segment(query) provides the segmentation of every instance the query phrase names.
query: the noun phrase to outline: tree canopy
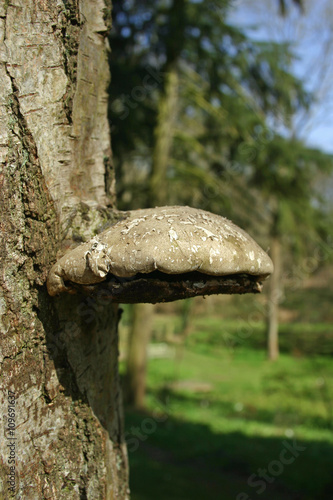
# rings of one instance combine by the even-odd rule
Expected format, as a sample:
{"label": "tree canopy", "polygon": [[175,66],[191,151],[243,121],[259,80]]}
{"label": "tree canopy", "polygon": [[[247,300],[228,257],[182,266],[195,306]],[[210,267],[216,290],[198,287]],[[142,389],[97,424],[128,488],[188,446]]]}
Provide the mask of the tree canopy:
{"label": "tree canopy", "polygon": [[[112,38],[112,60],[113,74],[110,116],[112,121],[113,145],[119,188],[119,202],[121,206],[149,204],[149,193],[145,182],[152,170],[153,151],[158,120],[159,105],[167,87],[166,76],[172,68],[177,74],[177,98],[176,120],[172,132],[172,144],[164,183],[170,194],[166,201],[202,205],[205,194],[200,191],[204,183],[206,190],[214,188],[214,205],[219,204],[226,211],[235,195],[225,177],[233,176],[233,185],[237,184],[235,172],[244,174],[257,155],[275,132],[271,125],[277,123],[287,125],[291,115],[301,107],[306,107],[311,99],[299,80],[290,71],[291,50],[288,46],[252,41],[240,29],[230,25],[226,19],[229,2],[197,2],[185,0],[181,2],[132,2],[114,2],[114,28]],[[185,183],[177,190],[175,180]],[[135,202],[130,195],[130,191],[135,192]],[[191,182],[185,185],[190,176]]]}
{"label": "tree canopy", "polygon": [[[314,99],[291,69],[295,55],[291,44],[255,40],[244,31],[228,21],[229,0],[212,1],[190,0],[122,2],[115,0],[113,12],[112,55],[111,61],[112,75],[110,117],[112,124],[113,147],[118,185],[118,200],[121,208],[133,208],[161,204],[187,204],[227,216],[251,232],[253,228],[262,243],[274,241],[277,273],[282,275],[281,240],[286,235],[284,253],[292,252],[293,259],[311,246],[311,241],[324,233],[322,202],[317,185],[318,176],[326,174],[332,170],[332,157],[307,145],[293,133],[293,117],[310,109]],[[285,15],[292,2],[303,9],[303,2],[279,1],[281,13]],[[273,284],[279,286],[280,275]]]}

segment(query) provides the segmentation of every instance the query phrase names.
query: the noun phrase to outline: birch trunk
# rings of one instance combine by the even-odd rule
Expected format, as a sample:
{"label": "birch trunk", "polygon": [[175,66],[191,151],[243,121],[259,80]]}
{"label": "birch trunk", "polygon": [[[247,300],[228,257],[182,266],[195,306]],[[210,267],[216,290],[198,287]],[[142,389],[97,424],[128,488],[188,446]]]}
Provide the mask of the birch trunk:
{"label": "birch trunk", "polygon": [[117,307],[108,307],[99,300],[73,296],[51,299],[47,294],[45,280],[51,264],[68,249],[89,238],[113,221],[114,192],[109,130],[107,119],[107,88],[109,81],[107,33],[111,7],[102,0],[16,0],[12,2],[0,0],[0,202],[1,206],[0,243],[0,366],[1,373],[0,497],[32,499],[128,499],[126,448],[124,442],[117,360]]}

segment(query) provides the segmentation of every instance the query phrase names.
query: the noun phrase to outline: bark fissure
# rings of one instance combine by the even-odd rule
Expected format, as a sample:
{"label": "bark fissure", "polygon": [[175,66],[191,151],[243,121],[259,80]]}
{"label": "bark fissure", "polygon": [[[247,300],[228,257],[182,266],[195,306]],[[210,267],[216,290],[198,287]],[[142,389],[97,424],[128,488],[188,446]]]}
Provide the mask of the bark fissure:
{"label": "bark fissure", "polygon": [[27,123],[21,111],[20,107],[20,103],[18,97],[19,93],[19,89],[15,82],[15,78],[11,74],[8,67],[8,64],[5,64],[6,73],[9,78],[11,82],[12,90],[12,100],[9,101],[9,105],[14,116],[16,117],[18,126],[19,126],[20,133],[16,132],[14,127],[10,127],[12,132],[20,141],[25,148],[28,153],[30,148],[33,152],[35,157],[37,157],[37,149],[31,132],[28,128]]}
{"label": "bark fissure", "polygon": [[4,21],[3,30],[3,42],[5,42],[6,38],[6,31],[7,25],[6,27],[7,16],[7,12],[8,8],[9,0],[6,0],[4,4],[4,14],[2,17],[0,14],[0,18],[6,20]]}
{"label": "bark fissure", "polygon": [[[36,284],[40,285],[44,284],[47,270],[46,270],[45,262],[41,263],[40,254],[42,250],[37,243],[34,232],[37,231],[43,239],[45,243],[49,242],[48,248],[50,251],[49,255],[52,260],[54,253],[55,243],[57,239],[55,224],[54,207],[46,187],[43,183],[43,178],[38,159],[37,147],[32,133],[29,128],[25,117],[20,107],[19,94],[19,88],[9,70],[7,65],[5,65],[5,71],[11,83],[12,91],[8,103],[11,113],[12,119],[9,124],[11,132],[19,140],[19,147],[17,144],[18,163],[18,167],[20,174],[19,184],[21,187],[20,192],[25,224],[25,230],[23,235],[26,254],[32,257],[33,261],[33,265],[30,271],[30,279],[34,276]],[[19,271],[23,264],[16,269]]]}
{"label": "bark fissure", "polygon": [[72,113],[75,90],[77,79],[77,58],[79,47],[79,36],[80,28],[84,22],[79,20],[79,12],[77,2],[73,1],[68,1],[62,16],[62,25],[60,29],[58,27],[59,38],[63,46],[63,67],[68,79],[66,91],[63,97],[64,106],[64,110],[69,124],[72,124]]}

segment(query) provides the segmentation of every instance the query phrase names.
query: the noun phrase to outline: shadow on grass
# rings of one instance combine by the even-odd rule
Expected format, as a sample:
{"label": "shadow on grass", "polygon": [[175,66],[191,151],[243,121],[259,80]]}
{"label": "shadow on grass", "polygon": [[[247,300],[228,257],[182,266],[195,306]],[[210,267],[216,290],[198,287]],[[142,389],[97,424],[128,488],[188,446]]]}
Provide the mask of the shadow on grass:
{"label": "shadow on grass", "polygon": [[[231,418],[260,423],[272,424],[272,423],[287,427],[298,425],[304,425],[318,429],[332,429],[332,422],[330,416],[330,408],[327,409],[327,417],[317,415],[309,416],[306,412],[302,413],[302,399],[298,410],[297,415],[283,408],[278,408],[274,410],[259,408],[253,405],[249,404],[242,405],[241,409],[237,409],[237,405],[230,401],[215,400],[214,394],[206,393],[182,392],[174,391],[168,388],[163,388],[156,393],[157,400],[165,403],[171,399],[174,405],[190,407],[201,405],[208,408],[216,415],[223,416],[223,418]],[[271,390],[266,390],[266,393],[275,391]],[[306,395],[310,398],[312,393]],[[300,396],[296,392],[295,397]],[[281,392],[281,388],[276,389]]]}
{"label": "shadow on grass", "polygon": [[333,460],[333,446],[321,441],[299,441],[295,439],[252,437],[236,432],[228,433],[215,433],[206,425],[184,421],[166,416],[162,419],[150,413],[139,413],[127,411],[126,416],[126,437],[129,449],[131,500],[214,500],[253,500],[257,498],[275,500],[332,500],[333,496],[332,464]]}

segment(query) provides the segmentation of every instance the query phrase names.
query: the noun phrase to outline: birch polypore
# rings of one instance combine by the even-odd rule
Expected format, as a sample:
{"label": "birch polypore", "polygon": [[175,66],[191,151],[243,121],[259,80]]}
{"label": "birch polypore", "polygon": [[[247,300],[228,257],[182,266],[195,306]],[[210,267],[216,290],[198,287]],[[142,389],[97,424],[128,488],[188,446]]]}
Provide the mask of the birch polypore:
{"label": "birch polypore", "polygon": [[[98,288],[105,291],[114,302],[158,302],[196,295],[208,295],[214,293],[240,293],[261,291],[260,283],[274,271],[271,259],[248,234],[226,218],[198,209],[187,207],[171,206],[137,210],[126,213],[125,218],[87,242],[68,252],[53,266],[49,274],[47,286],[50,295],[56,295],[64,291],[75,291],[81,284],[81,289],[90,293],[97,290],[96,284],[104,282],[103,286]],[[165,288],[179,289],[179,283],[183,283],[181,296],[171,294]],[[226,286],[231,277],[234,281],[243,285],[232,290]],[[250,285],[244,289],[244,278]]]}

